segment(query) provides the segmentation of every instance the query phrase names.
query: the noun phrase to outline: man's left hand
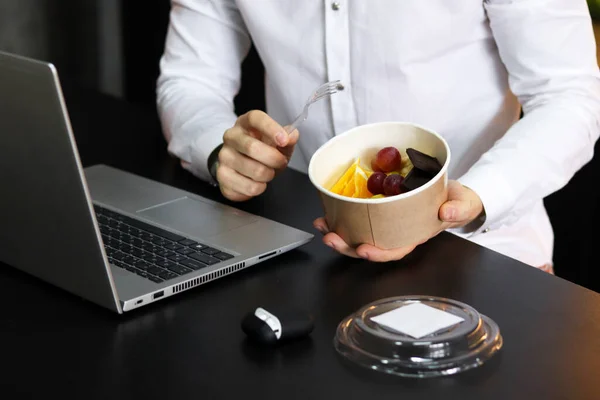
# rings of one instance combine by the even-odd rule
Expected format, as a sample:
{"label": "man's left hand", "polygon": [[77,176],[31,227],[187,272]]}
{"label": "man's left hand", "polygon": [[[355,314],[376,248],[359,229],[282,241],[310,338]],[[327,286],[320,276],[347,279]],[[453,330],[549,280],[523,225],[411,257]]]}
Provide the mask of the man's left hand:
{"label": "man's left hand", "polygon": [[[479,196],[472,190],[460,184],[458,181],[448,181],[448,200],[439,208],[439,218],[443,222],[442,227],[434,236],[447,229],[465,226],[480,216],[483,210],[483,205]],[[384,262],[398,260],[404,257],[414,250],[418,246],[427,240],[409,246],[392,249],[381,249],[369,244],[362,244],[354,248],[345,243],[341,237],[335,233],[330,231],[324,218],[317,218],[313,224],[315,228],[325,235],[323,237],[323,242],[338,252],[345,255],[356,258],[361,258],[376,262]]]}

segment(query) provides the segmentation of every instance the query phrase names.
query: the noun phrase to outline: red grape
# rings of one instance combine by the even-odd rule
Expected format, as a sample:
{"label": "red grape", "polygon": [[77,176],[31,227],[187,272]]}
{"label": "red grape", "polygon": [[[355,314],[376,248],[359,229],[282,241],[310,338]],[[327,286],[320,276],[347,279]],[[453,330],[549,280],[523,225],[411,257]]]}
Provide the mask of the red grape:
{"label": "red grape", "polygon": [[372,195],[384,194],[383,183],[386,178],[386,174],[382,172],[374,172],[369,178],[367,182],[367,188]]}
{"label": "red grape", "polygon": [[371,161],[371,167],[372,171],[377,172],[384,172],[377,166],[376,158]]}
{"label": "red grape", "polygon": [[385,196],[392,196],[401,194],[403,191],[402,184],[404,179],[401,175],[397,174],[389,174],[385,179],[383,183],[383,188]]}
{"label": "red grape", "polygon": [[386,147],[378,151],[376,156],[375,163],[380,170],[384,172],[389,172],[400,169],[401,165],[401,156],[398,150],[394,147]]}

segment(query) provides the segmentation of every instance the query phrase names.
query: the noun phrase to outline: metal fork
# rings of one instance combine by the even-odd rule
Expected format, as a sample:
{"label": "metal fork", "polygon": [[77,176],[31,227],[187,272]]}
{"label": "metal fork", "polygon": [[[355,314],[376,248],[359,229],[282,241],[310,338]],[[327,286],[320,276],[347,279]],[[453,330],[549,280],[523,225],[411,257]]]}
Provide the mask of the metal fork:
{"label": "metal fork", "polygon": [[308,115],[308,110],[311,105],[316,102],[338,92],[339,88],[340,80],[335,81],[327,82],[316,89],[307,100],[302,112],[295,119],[286,129],[288,133],[292,133],[303,122],[307,119]]}

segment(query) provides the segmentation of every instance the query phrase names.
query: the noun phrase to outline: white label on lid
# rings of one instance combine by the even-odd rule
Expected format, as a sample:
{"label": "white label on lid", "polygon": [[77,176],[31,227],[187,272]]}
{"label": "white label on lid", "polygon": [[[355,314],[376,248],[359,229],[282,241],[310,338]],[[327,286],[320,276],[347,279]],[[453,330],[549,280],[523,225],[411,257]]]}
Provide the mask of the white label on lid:
{"label": "white label on lid", "polygon": [[421,303],[413,303],[413,304],[401,307],[372,318],[371,320],[381,325],[388,327],[417,339],[424,337],[445,328],[448,328],[465,320],[455,315]]}

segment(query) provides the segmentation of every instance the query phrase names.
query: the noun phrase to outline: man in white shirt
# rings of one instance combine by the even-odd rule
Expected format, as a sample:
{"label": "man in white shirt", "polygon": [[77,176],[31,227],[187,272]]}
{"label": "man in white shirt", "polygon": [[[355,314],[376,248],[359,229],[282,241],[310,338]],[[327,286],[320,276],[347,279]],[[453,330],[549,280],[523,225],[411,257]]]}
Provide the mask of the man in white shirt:
{"label": "man in white shirt", "polygon": [[[388,120],[417,122],[438,132],[448,141],[453,155],[449,199],[439,211],[449,231],[538,268],[552,265],[553,233],[542,199],[565,185],[578,170],[592,158],[594,145],[600,134],[600,76],[591,21],[586,0],[173,0],[167,37],[157,87],[157,103],[170,152],[181,159],[182,166],[206,181],[218,181],[224,196],[238,202],[261,194],[278,171],[288,166],[305,172],[312,153],[330,138],[358,125]],[[255,111],[238,117],[232,102],[239,89],[241,64],[253,41],[265,67],[267,113]],[[349,247],[319,219],[314,224],[324,234],[323,241],[342,254],[377,261],[400,259],[415,247],[382,251],[366,243],[354,249]],[[296,117],[313,88],[331,80],[340,80],[342,92],[312,106],[309,117],[299,129],[288,136],[282,128]]]}

